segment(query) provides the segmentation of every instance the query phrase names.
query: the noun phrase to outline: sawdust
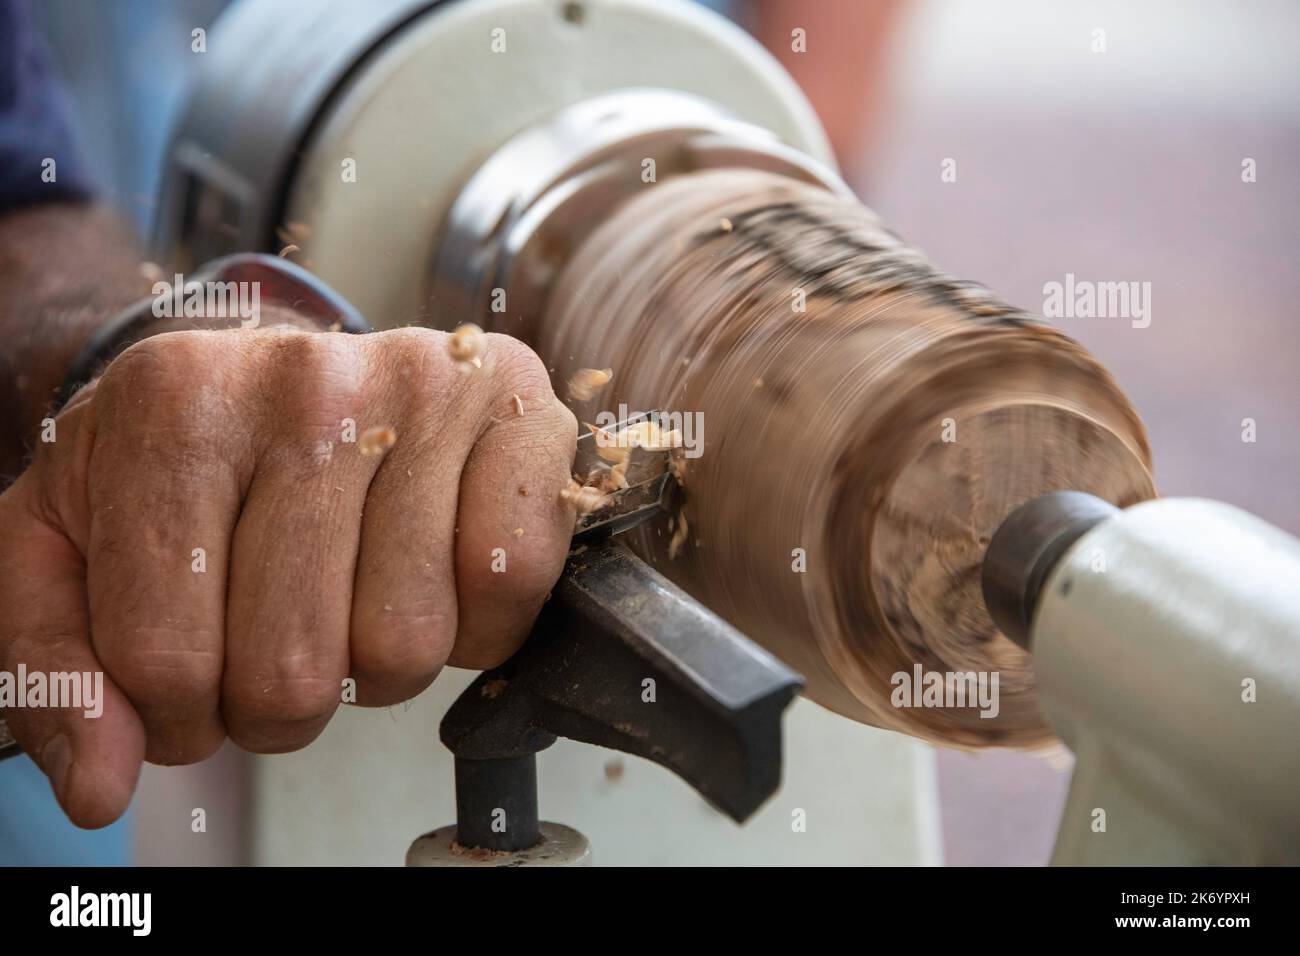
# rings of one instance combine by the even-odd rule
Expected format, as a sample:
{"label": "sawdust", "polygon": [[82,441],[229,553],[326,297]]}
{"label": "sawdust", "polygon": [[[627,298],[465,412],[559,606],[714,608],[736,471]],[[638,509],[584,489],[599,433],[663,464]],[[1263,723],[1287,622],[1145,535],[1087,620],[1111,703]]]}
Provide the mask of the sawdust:
{"label": "sawdust", "polygon": [[670,470],[673,477],[678,484],[684,487],[686,484],[686,480],[688,464],[688,459],[685,453],[684,449],[674,448],[670,458]]}
{"label": "sawdust", "polygon": [[576,478],[570,480],[567,486],[561,491],[559,496],[561,501],[573,506],[578,517],[589,514],[606,506],[611,502],[608,496],[599,486],[581,483]]}
{"label": "sawdust", "polygon": [[310,238],[312,231],[304,222],[290,221],[277,228],[276,233],[279,239],[285,244],[300,244]]}
{"label": "sawdust", "polygon": [[609,493],[627,489],[628,485],[626,478],[626,472],[631,458],[626,457],[614,464],[602,478],[602,489]]}
{"label": "sawdust", "polygon": [[684,509],[677,514],[668,549],[668,557],[670,561],[675,560],[688,537],[688,522]]}
{"label": "sawdust", "polygon": [[486,344],[486,337],[482,329],[471,323],[465,323],[453,330],[448,340],[448,352],[460,374],[470,374],[482,367],[482,359]]}
{"label": "sawdust", "polygon": [[613,370],[609,368],[601,370],[589,368],[581,368],[574,372],[568,382],[568,393],[570,398],[579,401],[585,401],[591,399],[611,381],[613,376]]}
{"label": "sawdust", "polygon": [[510,851],[499,851],[486,848],[471,847],[465,847],[454,841],[450,844],[450,850],[454,855],[462,857],[474,862],[485,862],[511,856]]}
{"label": "sawdust", "polygon": [[359,438],[357,444],[361,454],[370,457],[382,456],[393,447],[397,440],[397,433],[391,426],[376,426],[366,430]]}
{"label": "sawdust", "polygon": [[681,448],[683,441],[680,429],[664,430],[654,421],[642,420],[615,432],[587,423],[583,423],[594,435],[598,455],[602,460],[613,463],[625,462],[633,448],[639,447],[651,451],[663,451]]}

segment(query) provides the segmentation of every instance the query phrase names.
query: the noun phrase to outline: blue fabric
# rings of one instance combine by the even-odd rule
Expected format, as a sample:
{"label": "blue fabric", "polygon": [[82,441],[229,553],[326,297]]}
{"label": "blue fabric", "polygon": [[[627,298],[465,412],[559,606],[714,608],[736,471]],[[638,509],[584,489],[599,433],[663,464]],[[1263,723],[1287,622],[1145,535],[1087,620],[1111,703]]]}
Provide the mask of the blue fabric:
{"label": "blue fabric", "polygon": [[743,5],[743,0],[697,0],[700,4],[734,20],[737,19],[737,7]]}
{"label": "blue fabric", "polygon": [[[47,201],[86,199],[93,188],[75,147],[68,103],[52,67],[48,50],[35,30],[26,0],[0,0],[0,212]],[[125,865],[130,862],[130,822],[125,819],[98,831],[83,831],[67,821],[54,798],[49,783],[30,759],[25,756],[0,762],[0,865]],[[53,182],[43,181],[43,163],[48,158],[55,161]]]}
{"label": "blue fabric", "polygon": [[135,224],[146,244],[154,222],[160,173],[171,132],[195,74],[206,58],[191,51],[193,28],[209,28],[228,0],[41,0],[30,8],[41,34],[55,54],[74,109],[76,136],[86,158],[93,160],[92,172],[100,200],[114,205]]}
{"label": "blue fabric", "polygon": [[[77,152],[71,126],[67,99],[52,69],[49,52],[35,30],[26,0],[0,0],[0,211],[45,201],[87,198],[93,187]],[[53,182],[43,180],[44,163],[54,159]]]}
{"label": "blue fabric", "polygon": [[123,866],[131,863],[131,821],[126,817],[106,828],[90,831],[79,829],[68,821],[57,804],[47,779],[27,756],[21,756],[0,762],[0,866]]}

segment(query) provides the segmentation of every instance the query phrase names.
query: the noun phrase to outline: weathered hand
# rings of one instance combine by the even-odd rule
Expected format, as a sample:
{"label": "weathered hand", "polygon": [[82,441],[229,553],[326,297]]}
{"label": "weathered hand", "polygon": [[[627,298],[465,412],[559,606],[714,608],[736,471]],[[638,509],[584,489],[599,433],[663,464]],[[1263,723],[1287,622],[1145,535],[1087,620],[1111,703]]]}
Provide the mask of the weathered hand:
{"label": "weathered hand", "polygon": [[211,754],[227,736],[244,749],[268,754],[301,748],[316,738],[354,682],[357,703],[389,706],[427,688],[444,663],[480,669],[501,662],[520,644],[563,566],[574,515],[556,496],[569,477],[577,429],[572,415],[554,396],[541,360],[508,336],[486,336],[480,369],[459,372],[445,333],[410,328],[363,336],[264,329],[171,333],[144,340],[121,355],[57,417],[52,441],[40,445],[33,463],[0,499],[0,668],[9,672],[104,672],[102,716],[86,718],[83,708],[17,708],[5,714],[17,739],[50,778],[65,812],[82,827],[108,824],[127,808],[143,760],[166,764],[193,763]]}

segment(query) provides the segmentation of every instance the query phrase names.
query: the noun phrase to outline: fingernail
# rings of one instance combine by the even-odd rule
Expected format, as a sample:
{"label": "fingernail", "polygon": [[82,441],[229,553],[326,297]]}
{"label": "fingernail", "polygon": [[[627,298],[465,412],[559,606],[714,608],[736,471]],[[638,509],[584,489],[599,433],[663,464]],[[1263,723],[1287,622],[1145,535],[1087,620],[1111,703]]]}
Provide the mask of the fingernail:
{"label": "fingernail", "polygon": [[67,778],[72,762],[72,749],[68,735],[60,733],[47,742],[41,751],[40,764],[45,774],[49,777],[56,795],[62,801],[64,797]]}

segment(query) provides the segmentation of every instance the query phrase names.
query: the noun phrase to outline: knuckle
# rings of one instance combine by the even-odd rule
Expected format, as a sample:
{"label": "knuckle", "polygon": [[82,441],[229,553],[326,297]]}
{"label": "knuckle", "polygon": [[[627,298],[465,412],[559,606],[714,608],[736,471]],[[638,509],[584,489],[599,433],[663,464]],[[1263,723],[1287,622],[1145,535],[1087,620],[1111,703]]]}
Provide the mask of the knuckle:
{"label": "knuckle", "polygon": [[550,378],[545,365],[539,355],[523,342],[510,336],[495,333],[487,335],[484,351],[494,379],[526,397],[550,396],[552,392]]}
{"label": "knuckle", "polygon": [[96,396],[99,401],[113,406],[129,400],[134,406],[144,402],[151,408],[170,407],[174,399],[187,395],[208,381],[213,369],[211,358],[212,339],[210,333],[195,331],[177,331],[149,337],[133,344],[109,364],[97,383]]}
{"label": "knuckle", "polygon": [[448,401],[449,386],[462,377],[454,373],[449,348],[449,334],[424,328],[410,327],[386,331],[375,336],[385,370],[392,387],[424,408],[439,408]]}
{"label": "knuckle", "polygon": [[355,418],[364,411],[367,378],[360,367],[356,346],[347,336],[334,336],[289,329],[273,329],[260,332],[266,337],[274,384],[271,395],[275,420],[287,415],[289,420],[308,426],[335,426],[344,418]]}
{"label": "knuckle", "polygon": [[571,409],[556,397],[549,403],[550,413],[555,422],[554,428],[557,433],[569,436],[576,436],[579,426],[577,418]]}
{"label": "knuckle", "polygon": [[353,637],[351,653],[351,671],[354,676],[389,685],[409,685],[427,680],[438,673],[448,659],[454,639],[454,622],[445,615],[436,613],[425,615],[386,615],[393,620],[385,620],[381,626],[365,625]]}
{"label": "knuckle", "polygon": [[[232,451],[222,436],[237,434],[239,430],[218,427],[228,413],[224,402],[212,402],[209,397],[225,391],[221,377],[221,354],[215,351],[217,332],[171,332],[136,343],[114,360],[94,387],[93,403],[96,425],[86,433],[94,445],[88,465],[106,464],[110,473],[130,473],[150,477],[160,473],[184,478],[187,483],[203,480],[216,471]],[[96,498],[106,490],[93,489]]]}
{"label": "knuckle", "polygon": [[401,370],[408,374],[420,374],[429,372],[428,364],[445,364],[442,359],[448,357],[448,334],[423,327],[410,326],[373,333],[367,337],[371,346],[379,349],[384,355],[393,357],[406,367]]}
{"label": "knuckle", "polygon": [[275,674],[228,680],[223,700],[228,711],[245,722],[261,725],[274,724],[294,724],[318,721],[330,714],[341,699],[341,680],[314,664],[295,663],[299,658],[278,662]]}
{"label": "knuckle", "polygon": [[[174,630],[158,628],[137,628],[115,635],[96,638],[97,652],[113,680],[132,702],[149,706],[163,706],[180,711],[209,708],[220,686],[223,665],[221,652],[179,646],[182,640],[187,643],[193,640],[193,634],[178,635]],[[220,647],[219,639],[213,638],[216,647]]]}

